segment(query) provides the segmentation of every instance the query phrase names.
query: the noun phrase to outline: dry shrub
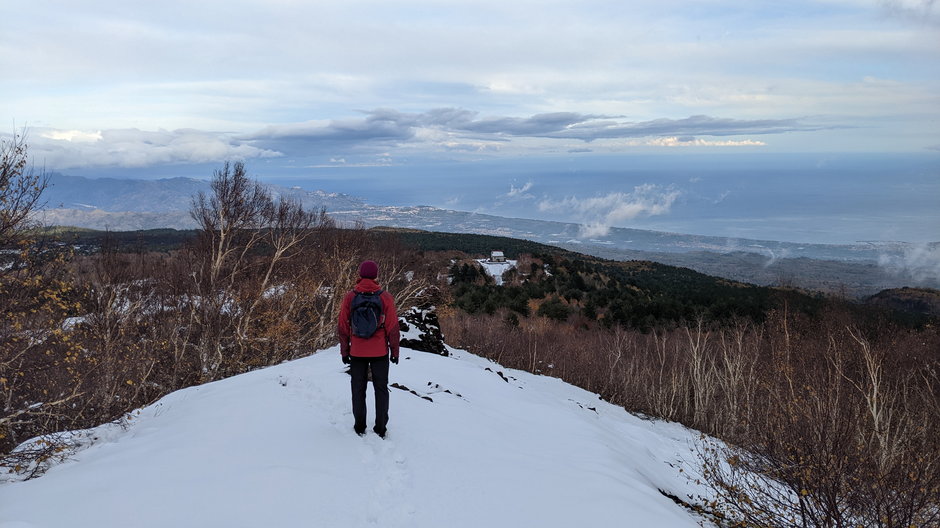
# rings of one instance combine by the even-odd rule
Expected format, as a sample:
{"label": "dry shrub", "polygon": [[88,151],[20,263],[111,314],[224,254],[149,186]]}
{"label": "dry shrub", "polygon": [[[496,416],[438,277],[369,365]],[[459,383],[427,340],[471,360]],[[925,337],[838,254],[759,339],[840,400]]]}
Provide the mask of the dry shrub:
{"label": "dry shrub", "polygon": [[62,269],[67,253],[60,248],[48,245],[28,235],[33,224],[29,216],[37,206],[48,181],[43,173],[34,171],[29,164],[26,145],[21,135],[14,135],[12,139],[0,138],[0,453],[4,453],[22,440],[59,424],[78,395],[74,375],[69,369],[76,358],[76,348],[60,324],[74,306],[73,289]]}
{"label": "dry shrub", "polygon": [[740,520],[751,526],[872,526],[879,527],[940,526],[940,428],[937,419],[938,384],[936,378],[938,342],[935,329],[915,333],[877,327],[866,336],[857,328],[832,326],[817,334],[802,331],[783,319],[778,319],[770,350],[771,368],[766,370],[756,402],[764,411],[753,416],[746,433],[733,436],[734,444],[705,443],[702,452],[703,472],[719,498],[717,506],[727,517]]}
{"label": "dry shrub", "polygon": [[790,316],[785,310],[771,314],[763,325],[742,321],[718,328],[700,322],[675,329],[645,333],[619,328],[608,331],[581,328],[537,318],[522,320],[517,328],[507,325],[504,317],[453,314],[441,320],[452,343],[511,367],[563,378],[633,412],[678,421],[728,442],[703,440],[700,451],[701,472],[715,496],[699,501],[728,525],[777,527],[789,526],[940,527],[940,337],[935,326],[918,331],[881,324],[858,330],[849,314],[837,310],[814,318]]}
{"label": "dry shrub", "polygon": [[[0,465],[36,471],[35,462],[61,450],[66,437],[53,433],[93,426],[122,417],[126,413],[176,389],[221,378],[305,355],[334,344],[336,321],[344,294],[356,283],[358,263],[366,257],[378,261],[386,288],[398,298],[400,309],[434,298],[436,269],[421,265],[422,257],[387,233],[376,237],[360,227],[342,230],[322,211],[305,211],[296,200],[275,200],[263,187],[249,180],[241,163],[216,171],[212,196],[196,196],[192,213],[202,226],[197,237],[182,249],[166,253],[120,253],[105,239],[100,253],[71,259],[30,244],[16,245],[11,267],[0,267],[0,299],[4,308],[0,318]],[[15,453],[10,450],[28,438],[44,435]]]}

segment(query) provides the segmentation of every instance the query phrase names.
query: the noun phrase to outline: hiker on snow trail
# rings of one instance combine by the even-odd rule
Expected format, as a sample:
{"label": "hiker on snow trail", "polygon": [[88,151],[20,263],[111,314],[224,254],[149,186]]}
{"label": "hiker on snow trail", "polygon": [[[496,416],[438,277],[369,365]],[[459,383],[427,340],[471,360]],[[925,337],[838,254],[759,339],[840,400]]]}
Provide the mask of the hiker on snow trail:
{"label": "hiker on snow trail", "polygon": [[389,393],[388,388],[389,358],[392,363],[398,364],[400,335],[398,318],[393,296],[380,288],[377,282],[378,267],[375,262],[366,260],[359,267],[360,278],[355,288],[344,297],[338,321],[337,329],[343,363],[350,364],[353,415],[355,420],[354,429],[358,435],[364,435],[366,424],[366,393],[369,370],[373,385],[375,401],[375,419],[374,432],[384,439],[388,420]]}

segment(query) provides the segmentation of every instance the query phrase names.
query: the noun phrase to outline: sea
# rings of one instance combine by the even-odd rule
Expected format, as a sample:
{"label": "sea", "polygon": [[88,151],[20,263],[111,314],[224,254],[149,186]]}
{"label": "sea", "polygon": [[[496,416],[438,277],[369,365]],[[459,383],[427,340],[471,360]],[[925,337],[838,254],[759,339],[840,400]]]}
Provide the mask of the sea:
{"label": "sea", "polygon": [[511,217],[577,222],[598,227],[625,227],[678,233],[821,244],[849,244],[868,241],[940,242],[940,153],[910,154],[855,154],[776,154],[564,155],[526,158],[431,161],[387,164],[382,166],[323,166],[290,168],[268,178],[272,183],[344,193],[364,198],[369,204],[406,206],[423,205]]}
{"label": "sea", "polygon": [[[560,152],[554,155],[433,159],[391,158],[380,163],[358,164],[299,158],[246,159],[248,173],[262,182],[353,195],[372,205],[428,206],[509,217],[581,223],[589,227],[593,235],[602,235],[605,228],[622,227],[687,234],[814,244],[847,244],[894,241],[920,244],[940,241],[940,150],[920,153],[853,153],[811,154],[747,153],[601,154],[590,152]],[[161,178],[183,176],[208,180],[221,164],[167,166],[130,171],[123,169],[92,169],[69,171],[73,175],[93,177]]]}

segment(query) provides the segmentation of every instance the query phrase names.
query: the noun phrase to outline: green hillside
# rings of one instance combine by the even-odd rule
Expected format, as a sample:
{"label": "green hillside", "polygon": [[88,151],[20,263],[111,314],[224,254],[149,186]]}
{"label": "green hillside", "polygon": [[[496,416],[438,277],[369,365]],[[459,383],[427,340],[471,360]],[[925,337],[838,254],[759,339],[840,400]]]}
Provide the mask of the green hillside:
{"label": "green hillside", "polygon": [[[761,321],[770,310],[782,308],[811,315],[819,312],[830,299],[819,293],[754,285],[711,276],[686,268],[646,261],[613,261],[531,241],[489,235],[446,233],[388,228],[376,228],[366,231],[376,237],[396,236],[405,245],[427,255],[449,252],[465,260],[450,270],[453,279],[451,290],[454,305],[467,312],[492,314],[504,310],[516,317],[543,316],[559,320],[573,318],[585,324],[620,325],[646,330],[701,319],[718,322],[740,318]],[[142,251],[172,251],[193,239],[198,232],[163,229],[121,232],[111,232],[66,228],[50,228],[43,231],[46,236],[74,245],[80,252],[93,253],[106,244],[119,252]],[[469,260],[486,257],[494,250],[501,250],[510,260],[522,259],[519,268],[508,274],[506,285],[499,287]],[[850,309],[888,312],[913,324],[923,324],[927,319],[922,312],[911,316],[905,303],[875,303],[868,307],[845,303]]]}

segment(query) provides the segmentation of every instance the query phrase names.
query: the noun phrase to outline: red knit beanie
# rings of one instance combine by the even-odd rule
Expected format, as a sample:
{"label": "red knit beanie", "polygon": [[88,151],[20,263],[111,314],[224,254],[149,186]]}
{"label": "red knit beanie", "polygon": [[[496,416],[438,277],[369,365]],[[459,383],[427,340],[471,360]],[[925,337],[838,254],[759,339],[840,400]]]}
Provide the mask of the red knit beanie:
{"label": "red knit beanie", "polygon": [[359,268],[359,273],[360,277],[364,278],[373,279],[377,278],[378,272],[378,267],[376,263],[370,260],[362,262]]}

